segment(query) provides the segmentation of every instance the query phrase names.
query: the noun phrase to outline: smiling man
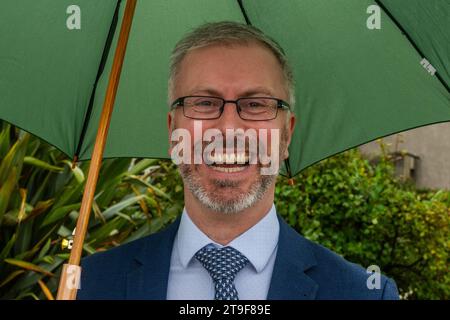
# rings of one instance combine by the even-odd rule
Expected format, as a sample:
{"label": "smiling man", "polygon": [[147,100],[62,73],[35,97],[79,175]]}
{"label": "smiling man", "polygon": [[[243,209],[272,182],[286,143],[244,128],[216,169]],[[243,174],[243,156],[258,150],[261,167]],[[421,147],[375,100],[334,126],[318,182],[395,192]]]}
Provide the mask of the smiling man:
{"label": "smiling man", "polygon": [[[277,172],[264,171],[288,158],[288,149],[296,120],[292,110],[295,104],[293,76],[283,50],[272,40],[254,27],[232,22],[204,24],[184,37],[175,47],[171,60],[169,87],[170,110],[168,114],[170,153],[178,165],[184,184],[185,206],[180,219],[161,232],[105,252],[84,259],[79,299],[212,299],[225,300],[248,299],[398,299],[398,294],[394,281],[383,276],[367,274],[365,269],[349,262],[325,248],[307,240],[293,230],[277,215],[274,200],[275,185]],[[369,285],[368,276],[380,277],[376,286]],[[214,142],[214,148],[208,148],[208,142]]]}

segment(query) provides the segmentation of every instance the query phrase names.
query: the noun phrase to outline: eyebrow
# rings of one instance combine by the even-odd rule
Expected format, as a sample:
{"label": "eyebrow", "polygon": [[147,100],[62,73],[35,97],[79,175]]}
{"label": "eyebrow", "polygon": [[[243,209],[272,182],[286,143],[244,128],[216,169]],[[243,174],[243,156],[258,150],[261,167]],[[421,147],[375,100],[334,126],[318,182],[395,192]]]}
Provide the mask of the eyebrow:
{"label": "eyebrow", "polygon": [[[260,87],[251,88],[239,94],[239,97],[243,97],[260,95],[273,96],[273,94],[271,90],[265,87],[259,86]],[[222,97],[222,94],[217,90],[213,88],[205,87],[197,87],[199,88],[194,88],[191,92],[191,94],[195,95],[196,94],[206,94],[214,96]]]}

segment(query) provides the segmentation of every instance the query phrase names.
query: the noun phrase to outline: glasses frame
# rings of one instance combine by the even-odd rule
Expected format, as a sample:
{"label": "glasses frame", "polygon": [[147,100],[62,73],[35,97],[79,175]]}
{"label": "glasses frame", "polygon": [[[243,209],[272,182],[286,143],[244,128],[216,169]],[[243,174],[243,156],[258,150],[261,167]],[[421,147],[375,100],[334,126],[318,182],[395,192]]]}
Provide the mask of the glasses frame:
{"label": "glasses frame", "polygon": [[[219,119],[223,113],[225,105],[228,103],[232,103],[235,104],[237,112],[239,116],[242,120],[249,121],[267,121],[272,120],[277,118],[279,108],[280,109],[285,109],[292,110],[289,104],[283,100],[277,98],[271,97],[262,97],[258,96],[254,97],[242,97],[235,100],[227,100],[220,97],[212,96],[194,95],[196,96],[186,96],[180,97],[173,101],[171,105],[171,111],[179,107],[183,107],[183,115],[187,118],[198,120],[210,120]],[[239,105],[239,101],[247,99],[269,99],[273,100],[277,102],[277,108],[274,117],[272,118],[262,120],[252,119],[246,119],[241,116],[241,109]],[[184,107],[185,107],[184,100],[187,98],[212,98],[217,99],[222,101],[222,105],[220,108],[220,114],[216,117],[204,119],[191,117],[192,116],[187,116]]]}

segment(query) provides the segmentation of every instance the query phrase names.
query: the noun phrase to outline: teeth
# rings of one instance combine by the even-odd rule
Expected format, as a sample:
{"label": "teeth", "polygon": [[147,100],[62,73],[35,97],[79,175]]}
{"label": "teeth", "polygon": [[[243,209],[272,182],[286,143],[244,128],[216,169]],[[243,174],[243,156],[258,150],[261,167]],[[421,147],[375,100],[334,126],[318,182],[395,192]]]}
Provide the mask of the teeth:
{"label": "teeth", "polygon": [[244,153],[239,153],[241,154],[238,154],[236,158],[236,162],[239,164],[244,164],[248,162],[249,162],[249,156]]}
{"label": "teeth", "polygon": [[235,154],[233,153],[231,154],[225,154],[226,163],[229,164],[233,164],[235,161]]}
{"label": "teeth", "polygon": [[229,173],[238,172],[245,170],[246,167],[238,167],[228,168],[224,167],[212,166],[211,168],[214,170],[221,172]]}
{"label": "teeth", "polygon": [[218,153],[214,155],[209,157],[208,160],[213,163],[220,164],[224,163],[229,164],[235,164],[233,163],[243,164],[249,161],[249,156],[244,153],[237,153],[239,154],[231,153],[226,153],[222,154]]}
{"label": "teeth", "polygon": [[223,154],[218,154],[218,153],[209,157],[209,161],[213,163],[223,163],[223,159],[224,160]]}

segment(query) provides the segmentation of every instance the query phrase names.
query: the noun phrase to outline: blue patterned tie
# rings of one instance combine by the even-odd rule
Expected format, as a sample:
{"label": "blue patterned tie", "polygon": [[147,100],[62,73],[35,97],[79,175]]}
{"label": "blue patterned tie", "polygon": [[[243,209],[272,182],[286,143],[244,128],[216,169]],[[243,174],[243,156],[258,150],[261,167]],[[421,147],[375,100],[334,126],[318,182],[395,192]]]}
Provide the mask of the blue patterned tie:
{"label": "blue patterned tie", "polygon": [[236,275],[249,261],[244,255],[237,250],[231,247],[213,248],[205,246],[196,253],[195,256],[201,263],[213,279],[215,287],[215,300],[239,300],[237,291],[234,284],[234,279]]}

